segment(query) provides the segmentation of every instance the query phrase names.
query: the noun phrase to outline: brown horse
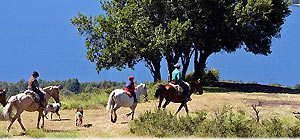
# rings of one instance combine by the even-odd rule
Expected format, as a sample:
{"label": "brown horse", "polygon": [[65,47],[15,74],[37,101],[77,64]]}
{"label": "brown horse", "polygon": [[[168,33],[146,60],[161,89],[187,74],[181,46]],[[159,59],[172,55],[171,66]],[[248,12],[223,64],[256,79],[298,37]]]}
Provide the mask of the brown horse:
{"label": "brown horse", "polygon": [[0,89],[0,103],[1,103],[4,108],[6,104],[6,89]]}
{"label": "brown horse", "polygon": [[[21,93],[14,96],[10,97],[6,106],[4,107],[3,112],[5,118],[9,118],[11,122],[7,128],[8,133],[10,129],[15,120],[17,120],[19,123],[23,131],[27,131],[21,122],[21,113],[25,110],[31,112],[37,111],[39,112],[37,124],[37,128],[39,129],[39,123],[42,116],[42,123],[41,128],[45,127],[44,126],[44,120],[43,109],[44,108],[40,107],[39,103],[35,102],[31,95],[27,95],[26,93]],[[48,100],[51,96],[57,102],[59,102],[59,86],[50,86],[42,89],[40,87],[40,89],[45,95],[46,105]],[[13,106],[15,107],[17,111],[14,117],[11,119],[12,108]]]}
{"label": "brown horse", "polygon": [[[166,101],[164,105],[163,104],[163,109],[165,109],[167,105],[171,102],[177,103],[181,103],[181,104],[178,109],[176,113],[177,114],[182,108],[184,106],[187,113],[188,115],[188,109],[187,104],[188,100],[187,102],[184,97],[182,95],[178,94],[177,90],[171,85],[169,84],[165,84],[167,85],[159,85],[156,90],[155,95],[156,98],[159,98],[159,102],[158,109],[160,109],[162,103],[164,98]],[[190,87],[189,96],[194,92],[197,90],[200,95],[203,93],[200,84],[200,80],[195,80],[197,81],[193,81],[190,83]]]}

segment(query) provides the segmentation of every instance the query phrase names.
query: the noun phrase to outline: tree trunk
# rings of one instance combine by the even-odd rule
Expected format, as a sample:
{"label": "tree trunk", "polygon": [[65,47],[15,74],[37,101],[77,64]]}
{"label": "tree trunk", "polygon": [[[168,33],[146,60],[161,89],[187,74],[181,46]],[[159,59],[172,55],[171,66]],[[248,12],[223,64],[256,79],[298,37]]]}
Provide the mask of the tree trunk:
{"label": "tree trunk", "polygon": [[153,73],[154,74],[153,79],[154,77],[154,81],[155,83],[161,80],[161,74],[160,69],[161,67],[160,62],[158,63],[153,63],[154,69],[155,69]]}
{"label": "tree trunk", "polygon": [[146,64],[145,66],[150,70],[151,74],[154,79],[154,82],[156,82],[160,80],[161,80],[161,75],[160,70],[161,66],[160,65],[160,61],[157,61],[157,62],[154,60],[145,60]]}
{"label": "tree trunk", "polygon": [[[203,94],[203,73],[206,67],[206,63],[207,59],[210,54],[203,53],[199,53],[201,54],[197,62],[197,60],[194,60],[195,75],[194,76],[195,80],[198,79],[202,80],[201,81],[200,86],[202,90],[202,93],[199,94]],[[197,57],[198,59],[198,55],[197,53]]]}

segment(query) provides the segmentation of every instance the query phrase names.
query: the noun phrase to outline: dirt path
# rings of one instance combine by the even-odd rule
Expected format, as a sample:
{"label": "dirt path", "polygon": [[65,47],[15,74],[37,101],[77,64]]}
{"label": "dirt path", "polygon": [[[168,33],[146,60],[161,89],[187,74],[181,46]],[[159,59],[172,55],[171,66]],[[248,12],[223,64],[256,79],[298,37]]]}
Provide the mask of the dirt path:
{"label": "dirt path", "polygon": [[[212,114],[224,105],[229,105],[236,109],[241,109],[252,115],[253,111],[250,104],[254,104],[263,103],[257,108],[260,110],[262,119],[264,118],[275,117],[291,119],[296,119],[292,113],[294,111],[300,111],[300,95],[282,94],[277,94],[253,93],[249,94],[227,93],[210,93],[212,94],[205,93],[203,96],[192,95],[193,100],[188,105],[190,112],[201,111],[206,111]],[[77,131],[79,137],[89,138],[102,137],[120,137],[124,138],[133,137],[137,137],[130,133],[129,123],[131,122],[130,117],[125,117],[125,114],[131,110],[127,108],[122,108],[117,111],[118,117],[117,123],[114,124],[110,122],[109,114],[108,113],[103,106],[99,109],[93,110],[84,110],[83,124],[91,126],[89,127],[75,127],[74,122],[74,116],[75,110],[61,110],[60,113],[62,117],[62,121],[55,121],[45,120],[45,130],[49,133],[56,133],[70,131]],[[25,111],[22,115],[22,122],[28,130],[36,129],[37,112],[31,113]],[[144,103],[138,105],[135,117],[147,110],[153,110],[157,107],[158,101],[157,100]],[[22,132],[19,125],[16,121],[11,132],[14,136],[20,138],[26,138],[26,136],[17,136]],[[170,111],[175,112],[179,106],[179,104],[170,103],[166,109]],[[0,121],[0,129],[5,130],[9,122],[7,121]],[[185,111],[183,109],[178,115],[185,115]],[[56,119],[57,115],[53,115],[54,119]]]}

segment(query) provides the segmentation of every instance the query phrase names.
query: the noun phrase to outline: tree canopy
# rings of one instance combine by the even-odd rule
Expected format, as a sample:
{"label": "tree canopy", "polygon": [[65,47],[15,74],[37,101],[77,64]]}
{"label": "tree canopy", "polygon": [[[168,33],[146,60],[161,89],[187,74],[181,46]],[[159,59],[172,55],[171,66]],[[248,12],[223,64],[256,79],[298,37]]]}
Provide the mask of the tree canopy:
{"label": "tree canopy", "polygon": [[107,13],[104,15],[99,15],[94,18],[81,14],[71,19],[71,23],[76,26],[80,35],[85,35],[87,51],[87,58],[91,61],[96,63],[98,73],[104,68],[108,69],[114,67],[120,70],[126,68],[133,68],[139,61],[143,60],[151,72],[155,81],[160,80],[160,63],[162,59],[166,59],[169,71],[172,72],[174,64],[181,60],[183,64],[183,75],[184,77],[193,55],[194,59],[194,79],[201,79],[205,68],[207,59],[211,54],[223,51],[230,53],[242,47],[248,52],[256,54],[267,55],[271,53],[271,46],[272,38],[280,36],[281,27],[287,17],[291,12],[288,7],[288,2],[281,0],[167,0],[163,1],[159,0],[112,0],[110,1],[101,1],[102,9]]}

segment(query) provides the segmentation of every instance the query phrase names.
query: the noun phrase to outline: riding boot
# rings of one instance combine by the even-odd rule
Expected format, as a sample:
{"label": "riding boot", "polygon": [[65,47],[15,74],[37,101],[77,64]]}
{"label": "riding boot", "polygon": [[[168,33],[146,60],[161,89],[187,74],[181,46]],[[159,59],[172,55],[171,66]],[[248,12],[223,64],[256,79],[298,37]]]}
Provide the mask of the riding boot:
{"label": "riding boot", "polygon": [[132,95],[134,99],[134,102],[138,102],[136,96],[135,92],[132,92]]}
{"label": "riding boot", "polygon": [[134,102],[138,103],[136,102],[138,102],[136,96],[134,96]]}
{"label": "riding boot", "polygon": [[45,108],[46,108],[44,103],[46,103],[42,100],[40,100],[40,107],[44,108],[42,109],[45,110]]}

